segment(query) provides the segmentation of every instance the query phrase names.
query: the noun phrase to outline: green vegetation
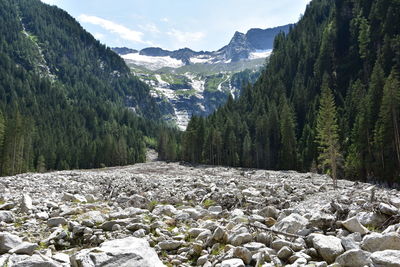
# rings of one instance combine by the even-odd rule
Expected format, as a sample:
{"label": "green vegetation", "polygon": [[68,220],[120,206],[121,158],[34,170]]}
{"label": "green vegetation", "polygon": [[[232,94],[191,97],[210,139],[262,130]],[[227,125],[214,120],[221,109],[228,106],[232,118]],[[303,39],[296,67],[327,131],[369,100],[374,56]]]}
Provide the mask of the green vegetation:
{"label": "green vegetation", "polygon": [[372,179],[398,184],[400,177],[400,29],[400,4],[393,0],[313,0],[308,6],[303,17],[287,35],[282,33],[275,38],[274,51],[265,70],[254,85],[245,87],[240,98],[235,101],[230,98],[226,104],[208,118],[193,117],[182,139],[181,158],[189,162],[275,169],[293,169],[301,171],[309,171],[315,161],[319,171],[327,172],[338,178],[344,177],[363,180]]}
{"label": "green vegetation", "polygon": [[203,205],[205,208],[209,208],[210,206],[214,206],[216,204],[214,200],[210,199],[206,199],[203,203]]}
{"label": "green vegetation", "polygon": [[[156,140],[159,125],[151,121],[160,119],[160,112],[149,94],[149,87],[131,74],[124,61],[108,48],[101,44],[88,33],[70,16],[66,12],[55,7],[42,4],[39,0],[5,0],[0,3],[0,175],[12,175],[20,172],[76,168],[87,168],[131,164],[145,160],[145,135]],[[134,107],[135,112],[128,110],[126,106]]]}

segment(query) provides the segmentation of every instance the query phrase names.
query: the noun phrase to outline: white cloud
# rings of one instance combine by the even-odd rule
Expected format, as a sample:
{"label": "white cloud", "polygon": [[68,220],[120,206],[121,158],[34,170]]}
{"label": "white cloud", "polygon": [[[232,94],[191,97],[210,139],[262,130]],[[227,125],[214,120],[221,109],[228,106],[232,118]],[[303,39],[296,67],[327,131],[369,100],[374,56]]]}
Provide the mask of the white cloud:
{"label": "white cloud", "polygon": [[147,32],[156,33],[160,33],[160,31],[156,25],[152,23],[150,23],[143,25],[139,25],[139,27],[143,30]]}
{"label": "white cloud", "polygon": [[197,42],[203,39],[206,35],[204,32],[184,32],[176,29],[172,29],[166,33],[168,35],[175,39],[174,41],[176,41],[180,46],[185,45],[185,46],[192,45],[193,45],[194,42]]}
{"label": "white cloud", "polygon": [[166,17],[162,18],[159,20],[162,22],[168,23],[171,21]]}
{"label": "white cloud", "polygon": [[41,0],[42,2],[50,5],[55,5],[60,1],[58,0]]}
{"label": "white cloud", "polygon": [[94,33],[93,35],[96,39],[101,40],[105,37],[105,35],[101,33]]}
{"label": "white cloud", "polygon": [[147,44],[148,45],[152,45],[152,43],[147,41],[143,41],[143,33],[138,31],[132,30],[120,24],[99,17],[82,14],[77,18],[82,22],[87,23],[89,23],[95,25],[97,25],[110,32],[119,35],[120,38],[137,43]]}

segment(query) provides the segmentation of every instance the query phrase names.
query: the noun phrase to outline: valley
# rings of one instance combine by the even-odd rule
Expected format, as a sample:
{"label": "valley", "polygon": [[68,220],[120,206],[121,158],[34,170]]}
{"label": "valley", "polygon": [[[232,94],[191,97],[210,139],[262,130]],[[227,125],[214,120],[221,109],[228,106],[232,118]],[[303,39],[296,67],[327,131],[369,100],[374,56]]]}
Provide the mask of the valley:
{"label": "valley", "polygon": [[287,33],[292,24],[269,29],[251,29],[245,34],[239,32],[235,33],[228,45],[216,51],[211,52],[205,51],[198,52],[185,48],[174,51],[169,51],[154,47],[146,48],[139,51],[128,48],[113,48],[114,52],[118,53],[125,61],[135,75],[150,86],[151,94],[161,108],[163,119],[181,130],[185,130],[189,121],[192,116],[208,116],[227,101],[228,97],[238,98],[244,86],[248,84],[252,84],[256,81],[272,52],[274,36],[282,32]]}

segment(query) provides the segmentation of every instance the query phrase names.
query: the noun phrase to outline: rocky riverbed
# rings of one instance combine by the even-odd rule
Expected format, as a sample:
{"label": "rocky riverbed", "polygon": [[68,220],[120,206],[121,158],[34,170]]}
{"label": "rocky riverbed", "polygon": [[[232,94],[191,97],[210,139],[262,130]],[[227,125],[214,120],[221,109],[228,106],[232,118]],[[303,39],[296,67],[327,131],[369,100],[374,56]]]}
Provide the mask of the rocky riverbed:
{"label": "rocky riverbed", "polygon": [[81,267],[104,266],[208,266],[400,266],[400,193],[396,190],[384,189],[369,184],[340,180],[337,191],[333,189],[331,180],[326,176],[309,173],[283,172],[216,167],[183,165],[178,163],[152,162],[132,166],[83,171],[67,171],[38,174],[32,173],[0,178],[0,267],[42,266],[46,267],[67,266]]}

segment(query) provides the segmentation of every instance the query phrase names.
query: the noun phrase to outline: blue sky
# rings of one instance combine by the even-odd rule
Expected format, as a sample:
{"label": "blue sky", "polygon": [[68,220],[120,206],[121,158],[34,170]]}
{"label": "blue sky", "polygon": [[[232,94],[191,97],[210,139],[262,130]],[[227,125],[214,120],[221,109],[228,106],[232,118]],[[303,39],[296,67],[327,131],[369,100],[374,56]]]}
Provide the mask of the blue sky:
{"label": "blue sky", "polygon": [[196,50],[216,50],[227,44],[232,37],[235,31],[245,32],[251,28],[268,28],[297,22],[310,0],[41,0],[44,2],[64,9],[79,21],[81,25],[103,43],[111,47],[124,46],[136,49],[152,46],[156,46],[171,50],[186,47]]}

